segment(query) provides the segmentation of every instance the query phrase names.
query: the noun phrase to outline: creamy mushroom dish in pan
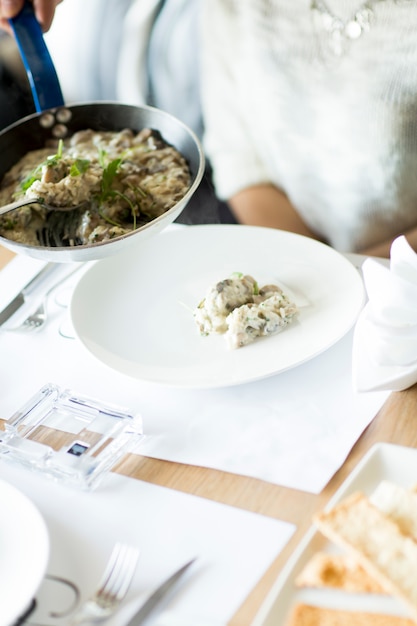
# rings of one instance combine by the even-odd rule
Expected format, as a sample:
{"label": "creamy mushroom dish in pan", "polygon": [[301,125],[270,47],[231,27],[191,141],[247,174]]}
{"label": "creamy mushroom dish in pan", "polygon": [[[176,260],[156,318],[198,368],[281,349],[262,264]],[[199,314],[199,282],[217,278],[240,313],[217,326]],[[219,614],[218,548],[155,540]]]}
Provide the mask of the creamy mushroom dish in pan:
{"label": "creamy mushroom dish in pan", "polygon": [[[0,185],[0,206],[23,197],[34,198],[34,204],[17,209],[0,217],[0,236],[28,245],[65,246],[85,245],[110,240],[130,232],[163,214],[181,200],[191,185],[191,176],[187,162],[178,151],[164,140],[158,131],[144,128],[138,134],[128,129],[117,132],[109,131],[101,132],[88,129],[76,133],[70,138],[50,146],[29,152],[5,174]],[[49,211],[42,203],[63,207],[79,207],[68,211]]]}

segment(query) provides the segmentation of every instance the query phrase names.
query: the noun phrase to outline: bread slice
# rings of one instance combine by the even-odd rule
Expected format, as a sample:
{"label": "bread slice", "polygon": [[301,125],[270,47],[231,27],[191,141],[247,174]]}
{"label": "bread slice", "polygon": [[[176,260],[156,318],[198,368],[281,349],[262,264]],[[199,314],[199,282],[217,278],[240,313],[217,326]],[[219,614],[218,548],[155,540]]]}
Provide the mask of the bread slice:
{"label": "bread slice", "polygon": [[370,498],[371,502],[374,504],[389,517],[396,522],[400,529],[405,534],[410,535],[413,539],[417,540],[417,493],[388,481],[381,481]]}
{"label": "bread slice", "polygon": [[341,590],[350,593],[386,593],[381,585],[370,576],[357,561],[349,555],[321,552],[317,552],[307,563],[295,580],[295,585],[300,588],[304,587],[315,588],[329,588]]}
{"label": "bread slice", "polygon": [[346,611],[302,604],[298,604],[294,608],[285,626],[415,626],[415,623],[409,619],[395,616],[372,613]]}
{"label": "bread slice", "polygon": [[326,537],[352,554],[368,573],[378,581],[382,587],[405,602],[408,606],[412,613],[412,617],[417,621],[417,543],[411,538],[402,534],[396,523],[387,517],[361,493],[357,492],[342,501],[332,509],[315,515],[314,520],[315,524]]}

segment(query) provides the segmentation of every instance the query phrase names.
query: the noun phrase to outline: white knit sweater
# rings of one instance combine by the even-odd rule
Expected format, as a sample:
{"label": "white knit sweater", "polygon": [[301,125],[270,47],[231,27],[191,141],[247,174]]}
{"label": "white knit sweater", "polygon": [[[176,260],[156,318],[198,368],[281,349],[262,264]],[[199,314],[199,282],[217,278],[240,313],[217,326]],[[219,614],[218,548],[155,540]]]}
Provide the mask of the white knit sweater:
{"label": "white knit sweater", "polygon": [[[325,47],[326,33],[314,24],[309,0],[206,0],[203,18],[204,40],[203,72],[204,86],[203,98],[206,130],[205,147],[213,165],[218,195],[225,199],[249,185],[269,181],[284,190],[307,224],[335,247],[344,251],[354,251],[387,239],[417,224],[417,1],[379,0],[374,7],[374,20],[370,30],[352,42],[338,62],[331,63]],[[327,7],[345,22],[365,3],[358,0],[326,0]]]}

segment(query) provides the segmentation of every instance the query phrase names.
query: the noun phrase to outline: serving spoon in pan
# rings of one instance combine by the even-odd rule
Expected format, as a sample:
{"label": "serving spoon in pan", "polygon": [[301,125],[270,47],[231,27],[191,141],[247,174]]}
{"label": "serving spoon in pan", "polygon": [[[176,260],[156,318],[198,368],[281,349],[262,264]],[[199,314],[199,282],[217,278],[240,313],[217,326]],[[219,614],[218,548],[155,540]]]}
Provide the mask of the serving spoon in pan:
{"label": "serving spoon in pan", "polygon": [[0,207],[0,215],[10,212],[22,207],[33,204],[39,204],[48,210],[53,211],[69,211],[81,208],[87,202],[83,202],[77,205],[71,206],[59,206],[51,205],[47,203],[41,198],[25,198],[8,204]]}

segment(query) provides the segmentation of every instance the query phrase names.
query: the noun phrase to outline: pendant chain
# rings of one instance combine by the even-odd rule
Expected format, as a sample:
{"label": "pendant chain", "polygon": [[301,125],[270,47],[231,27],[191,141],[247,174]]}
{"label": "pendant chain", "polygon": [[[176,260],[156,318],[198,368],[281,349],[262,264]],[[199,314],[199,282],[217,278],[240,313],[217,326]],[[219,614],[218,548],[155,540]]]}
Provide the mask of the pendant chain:
{"label": "pendant chain", "polygon": [[[314,22],[316,30],[318,36],[323,38],[322,44],[324,44],[330,53],[336,57],[340,57],[345,54],[351,42],[358,39],[365,33],[369,32],[375,20],[374,6],[388,0],[368,0],[358,7],[351,17],[345,20],[333,14],[323,0],[311,0],[310,7],[313,14]],[[409,4],[411,0],[395,0],[395,4]]]}

